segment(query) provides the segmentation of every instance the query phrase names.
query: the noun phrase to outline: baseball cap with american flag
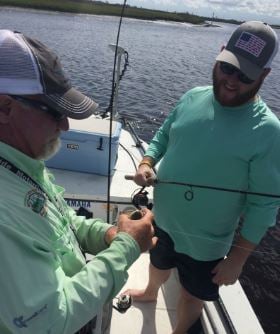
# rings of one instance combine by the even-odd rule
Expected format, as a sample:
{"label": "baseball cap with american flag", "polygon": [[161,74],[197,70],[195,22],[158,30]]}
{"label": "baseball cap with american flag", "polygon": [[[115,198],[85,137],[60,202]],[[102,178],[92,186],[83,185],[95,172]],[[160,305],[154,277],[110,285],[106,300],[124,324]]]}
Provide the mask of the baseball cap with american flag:
{"label": "baseball cap with american flag", "polygon": [[249,21],[240,25],[232,34],[226,46],[215,60],[229,63],[236,67],[251,79],[256,80],[260,75],[264,68],[271,68],[272,61],[278,50],[279,44],[276,33],[268,24],[258,21]]}

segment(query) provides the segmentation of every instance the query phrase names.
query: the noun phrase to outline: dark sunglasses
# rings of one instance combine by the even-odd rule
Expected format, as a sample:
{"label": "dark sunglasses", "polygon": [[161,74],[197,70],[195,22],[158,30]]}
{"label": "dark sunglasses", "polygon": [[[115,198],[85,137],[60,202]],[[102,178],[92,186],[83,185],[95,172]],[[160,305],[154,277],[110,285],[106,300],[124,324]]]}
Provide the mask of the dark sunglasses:
{"label": "dark sunglasses", "polygon": [[256,80],[253,80],[249,78],[237,68],[234,66],[228,63],[224,62],[220,62],[220,68],[223,73],[229,75],[233,75],[236,71],[239,81],[245,84],[251,84]]}
{"label": "dark sunglasses", "polygon": [[28,106],[38,109],[50,115],[57,121],[59,121],[65,118],[66,116],[61,114],[55,110],[46,105],[39,101],[25,97],[16,95],[11,95],[12,98],[27,105]]}

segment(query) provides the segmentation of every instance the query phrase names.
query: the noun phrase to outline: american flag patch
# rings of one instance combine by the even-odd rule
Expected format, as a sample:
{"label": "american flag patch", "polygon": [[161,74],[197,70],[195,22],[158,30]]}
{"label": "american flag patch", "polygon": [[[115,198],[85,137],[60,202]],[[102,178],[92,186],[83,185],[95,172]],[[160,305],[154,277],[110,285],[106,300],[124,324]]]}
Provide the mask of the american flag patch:
{"label": "american flag patch", "polygon": [[236,47],[241,49],[255,56],[255,57],[259,57],[259,56],[261,53],[266,44],[266,42],[260,38],[250,33],[246,32],[242,32],[241,36],[240,36],[235,45]]}

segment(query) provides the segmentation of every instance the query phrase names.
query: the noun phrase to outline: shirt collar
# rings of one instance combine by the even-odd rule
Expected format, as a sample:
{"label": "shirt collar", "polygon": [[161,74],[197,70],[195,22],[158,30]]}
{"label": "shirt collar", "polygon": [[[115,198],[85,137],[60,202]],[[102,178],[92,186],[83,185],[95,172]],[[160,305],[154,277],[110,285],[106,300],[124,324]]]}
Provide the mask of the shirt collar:
{"label": "shirt collar", "polygon": [[16,149],[11,146],[4,143],[0,141],[0,155],[20,169],[33,178],[39,180],[43,178],[45,165],[43,161],[34,159],[26,155],[20,151]]}

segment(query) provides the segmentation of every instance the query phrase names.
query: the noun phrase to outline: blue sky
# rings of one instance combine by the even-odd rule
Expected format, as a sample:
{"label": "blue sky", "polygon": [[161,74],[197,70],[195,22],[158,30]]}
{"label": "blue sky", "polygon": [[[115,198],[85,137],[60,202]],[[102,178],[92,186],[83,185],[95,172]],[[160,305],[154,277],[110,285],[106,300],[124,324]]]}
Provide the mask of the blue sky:
{"label": "blue sky", "polygon": [[[261,20],[271,24],[280,24],[280,0],[126,0],[128,5],[146,8],[165,10],[169,11],[188,12],[204,16],[212,16],[212,14],[221,18],[243,20]],[[123,0],[108,0],[109,3],[123,3]]]}

